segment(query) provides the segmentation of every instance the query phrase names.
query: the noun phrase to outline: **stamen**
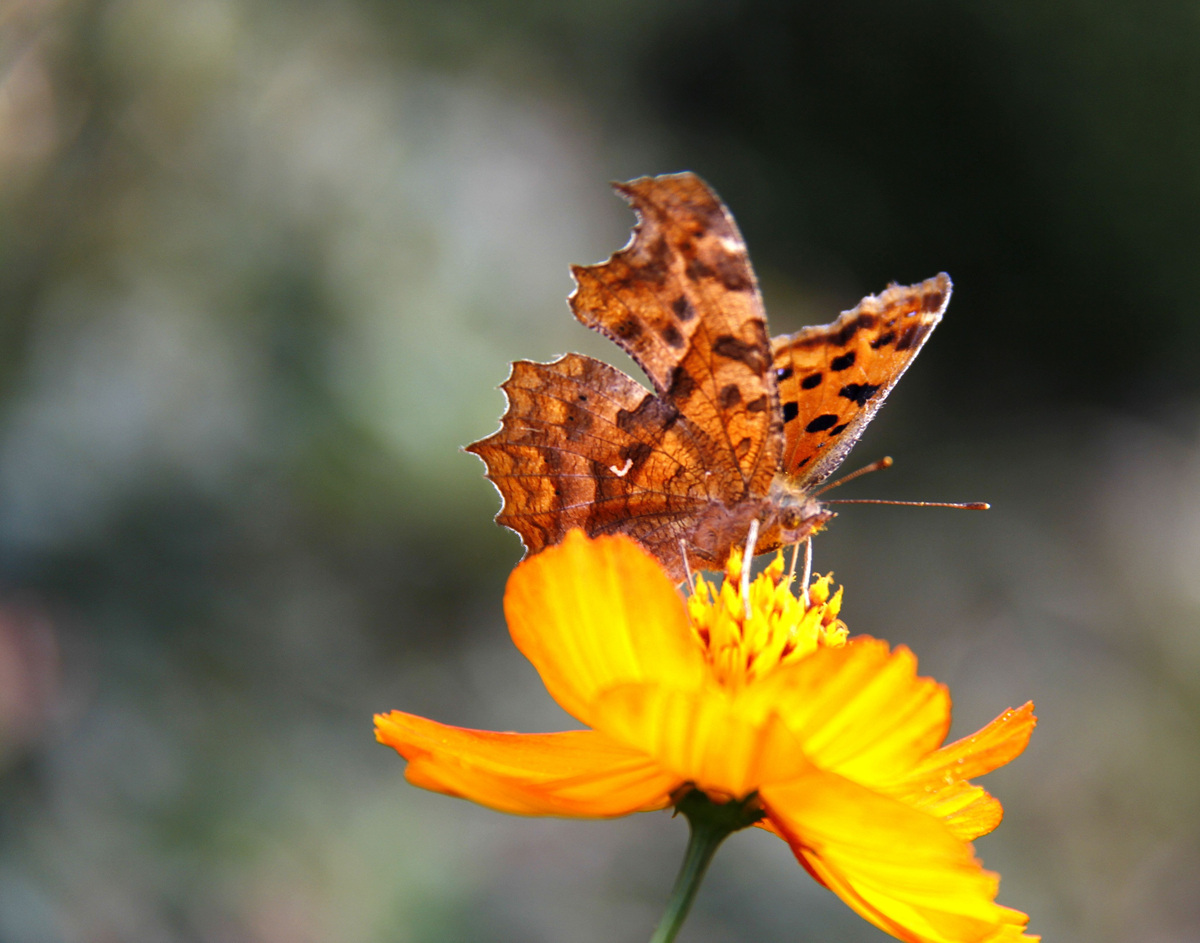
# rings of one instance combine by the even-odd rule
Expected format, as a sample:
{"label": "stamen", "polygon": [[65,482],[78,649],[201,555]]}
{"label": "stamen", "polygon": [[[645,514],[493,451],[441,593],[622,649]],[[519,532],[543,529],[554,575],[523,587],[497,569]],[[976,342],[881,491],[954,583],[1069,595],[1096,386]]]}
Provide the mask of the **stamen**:
{"label": "stamen", "polygon": [[[750,568],[762,524],[747,548],[733,547],[726,565],[725,580],[717,592],[698,571],[695,576],[696,591],[688,600],[688,612],[693,627],[720,684],[736,689],[784,663],[800,659],[825,646],[840,647],[846,640],[846,627],[838,618],[842,590],[830,594],[831,574],[813,581],[811,542],[804,540],[806,555],[803,595],[795,592],[793,582],[784,580],[785,563],[781,552],[755,576],[750,578]],[[746,548],[751,556],[743,559],[742,551]],[[798,566],[798,542],[794,559]]]}

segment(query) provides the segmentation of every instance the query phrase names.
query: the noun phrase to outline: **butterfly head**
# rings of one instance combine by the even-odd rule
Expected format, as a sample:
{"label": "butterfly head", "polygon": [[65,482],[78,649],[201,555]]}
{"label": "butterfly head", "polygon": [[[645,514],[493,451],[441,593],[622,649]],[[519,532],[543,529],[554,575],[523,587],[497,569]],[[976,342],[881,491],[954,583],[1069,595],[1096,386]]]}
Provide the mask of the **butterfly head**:
{"label": "butterfly head", "polygon": [[775,545],[789,545],[801,542],[821,529],[835,514],[812,495],[797,487],[781,477],[773,483],[767,499],[768,510],[763,523],[764,535],[770,533]]}

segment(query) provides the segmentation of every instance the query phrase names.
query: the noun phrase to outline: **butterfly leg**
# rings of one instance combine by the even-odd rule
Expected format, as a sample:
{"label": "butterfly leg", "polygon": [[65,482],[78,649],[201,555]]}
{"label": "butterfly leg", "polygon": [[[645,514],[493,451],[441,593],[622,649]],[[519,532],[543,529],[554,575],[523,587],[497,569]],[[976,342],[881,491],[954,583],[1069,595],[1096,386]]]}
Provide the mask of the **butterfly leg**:
{"label": "butterfly leg", "polygon": [[694,576],[689,563],[686,546],[684,539],[680,537],[679,542],[680,553],[684,568],[689,594],[694,594],[695,590]]}
{"label": "butterfly leg", "polygon": [[793,551],[788,576],[789,584],[793,583],[795,578],[797,564],[800,547],[800,543],[798,542],[793,545]]}
{"label": "butterfly leg", "polygon": [[743,599],[746,618],[749,620],[751,613],[749,594],[751,570],[752,561],[759,531],[759,523],[756,517],[750,522],[745,554],[743,559],[741,577],[741,594]]}
{"label": "butterfly leg", "polygon": [[811,580],[813,559],[812,538],[811,536],[804,540],[805,550],[805,562],[801,585],[802,587],[802,599],[806,610],[809,606],[810,602],[808,588]]}

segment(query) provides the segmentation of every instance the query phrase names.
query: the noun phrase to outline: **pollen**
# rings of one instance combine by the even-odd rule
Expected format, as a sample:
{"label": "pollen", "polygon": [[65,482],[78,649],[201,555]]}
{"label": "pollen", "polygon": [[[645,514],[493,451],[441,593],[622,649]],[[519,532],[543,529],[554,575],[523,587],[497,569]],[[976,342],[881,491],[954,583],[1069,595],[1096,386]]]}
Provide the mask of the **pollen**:
{"label": "pollen", "polygon": [[817,577],[808,587],[807,602],[793,592],[792,578],[785,574],[782,552],[750,583],[748,608],[739,591],[743,561],[740,549],[731,551],[720,587],[700,577],[687,603],[690,619],[718,681],[726,687],[738,689],[784,664],[806,657],[822,646],[841,647],[849,632],[838,616],[842,599],[842,588],[832,591],[832,574]]}

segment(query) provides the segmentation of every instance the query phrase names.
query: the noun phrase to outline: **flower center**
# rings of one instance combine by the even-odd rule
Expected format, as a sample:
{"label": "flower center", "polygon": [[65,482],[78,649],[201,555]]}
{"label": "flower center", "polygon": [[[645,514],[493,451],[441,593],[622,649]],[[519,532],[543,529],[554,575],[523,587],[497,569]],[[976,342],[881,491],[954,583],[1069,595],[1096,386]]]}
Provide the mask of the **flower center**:
{"label": "flower center", "polygon": [[790,576],[785,576],[782,552],[750,583],[748,608],[739,590],[743,562],[741,550],[733,549],[727,563],[724,580],[718,589],[700,576],[687,603],[690,619],[718,681],[728,687],[738,688],[788,662],[805,657],[821,646],[843,646],[848,633],[845,624],[838,619],[843,589],[839,588],[831,595],[832,574],[816,578],[808,588],[808,602],[792,593]]}

